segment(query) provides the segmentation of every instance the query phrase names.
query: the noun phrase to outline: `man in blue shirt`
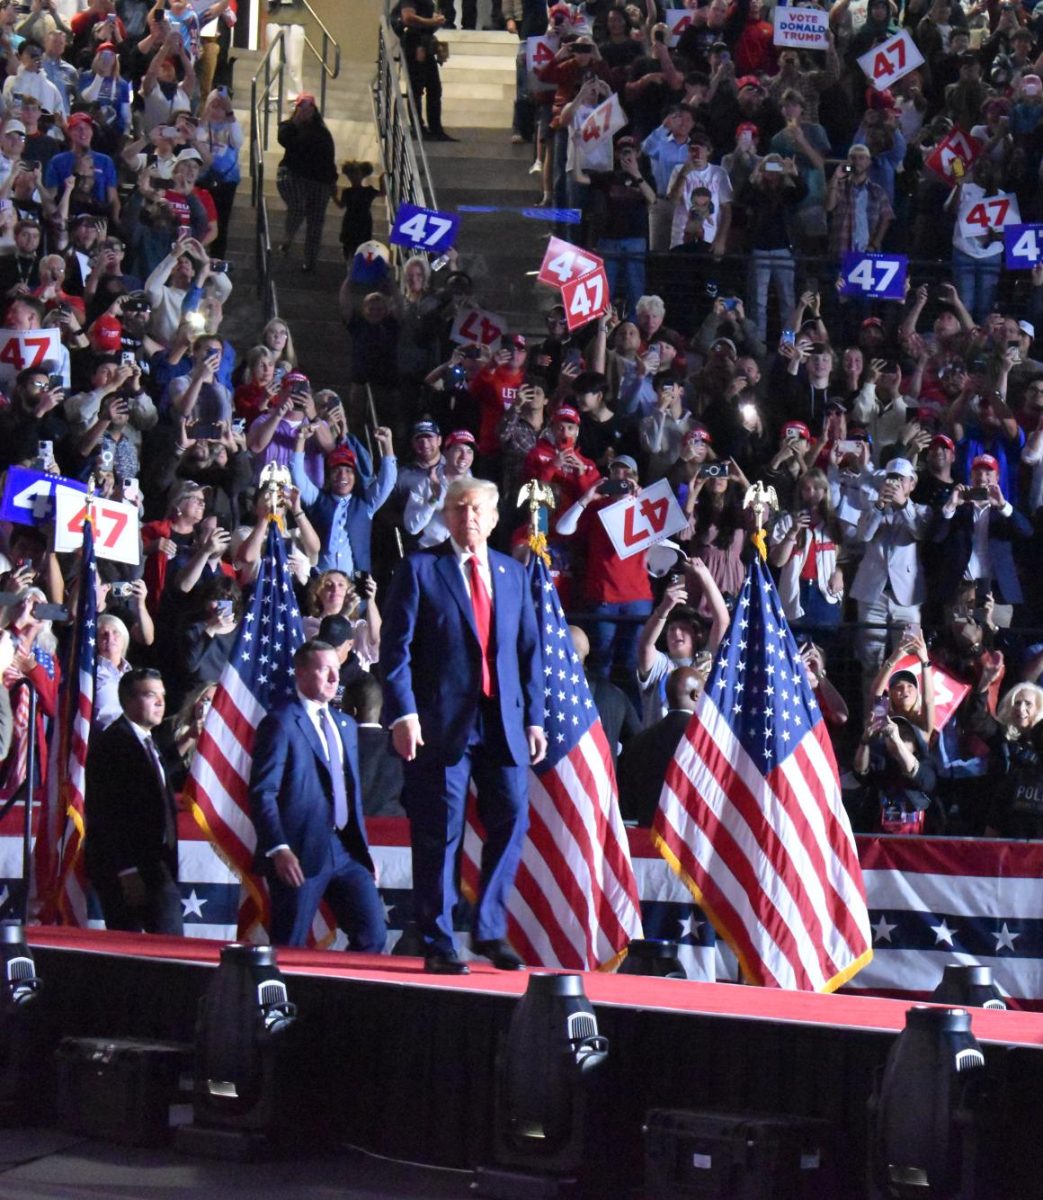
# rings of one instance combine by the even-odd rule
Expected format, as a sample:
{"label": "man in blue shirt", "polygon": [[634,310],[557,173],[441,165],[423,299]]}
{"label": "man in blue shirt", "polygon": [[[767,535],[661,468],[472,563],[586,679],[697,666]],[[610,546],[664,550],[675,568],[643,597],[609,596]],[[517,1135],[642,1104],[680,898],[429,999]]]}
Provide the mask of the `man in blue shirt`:
{"label": "man in blue shirt", "polygon": [[108,205],[110,222],[118,223],[120,213],[117,189],[117,175],[115,165],[110,156],[90,149],[95,125],[89,114],[79,111],[71,115],[67,122],[67,131],[71,149],[55,155],[47,165],[44,176],[44,184],[48,189],[60,191],[66,178],[72,173],[77,159],[89,157],[93,161],[95,175],[93,197],[98,203]]}
{"label": "man in blue shirt", "polygon": [[668,112],[661,125],[654,129],[643,141],[641,149],[649,161],[657,199],[649,210],[649,251],[669,251],[674,205],[667,197],[670,180],[676,167],[688,162],[688,137],[695,122],[691,111],[682,105],[675,105]]}
{"label": "man in blue shirt", "polygon": [[391,431],[379,426],[373,433],[382,456],[376,477],[364,486],[358,487],[356,454],[349,446],[339,445],[326,456],[326,486],[321,492],[308,477],[303,450],[298,448],[291,457],[291,473],[294,485],[300,490],[302,502],[322,545],[317,567],[319,571],[338,570],[351,577],[354,572],[371,570],[371,537],[373,516],[391,495],[397,476],[397,461],[393,452]]}

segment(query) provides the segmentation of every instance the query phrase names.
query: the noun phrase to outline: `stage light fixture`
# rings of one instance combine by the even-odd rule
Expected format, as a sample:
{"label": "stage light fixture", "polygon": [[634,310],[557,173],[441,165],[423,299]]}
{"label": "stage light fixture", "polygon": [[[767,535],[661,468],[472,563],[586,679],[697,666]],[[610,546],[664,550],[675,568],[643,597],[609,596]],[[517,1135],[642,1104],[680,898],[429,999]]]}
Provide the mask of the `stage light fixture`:
{"label": "stage light fixture", "polygon": [[686,979],[687,975],[678,957],[678,945],[674,941],[659,939],[635,939],[628,944],[626,956],[618,968],[616,973],[621,974],[679,979]]}
{"label": "stage light fixture", "polygon": [[42,1072],[46,1071],[48,1080],[52,1077],[50,1054],[40,1035],[41,1006],[38,1001],[42,984],[36,972],[34,959],[25,939],[24,928],[19,920],[2,920],[0,924],[0,962],[2,969],[0,980],[0,1117],[6,1121],[30,1118],[37,1102],[43,1104]]}
{"label": "stage light fixture", "polygon": [[296,1019],[296,1006],[290,1002],[272,947],[234,943],[223,947],[219,964],[201,1002],[196,1032],[193,1102],[193,1125],[178,1131],[178,1148],[223,1157],[245,1157],[244,1152],[217,1136],[218,1131],[247,1136],[269,1136],[277,1131],[279,1091],[276,1075],[279,1057]]}
{"label": "stage light fixture", "polygon": [[936,1003],[962,1007],[980,1007],[988,1009],[1006,1009],[1007,1005],[1000,991],[993,981],[991,968],[987,966],[951,964],[944,968],[942,979],[930,998]]}
{"label": "stage light fixture", "polygon": [[532,973],[525,994],[518,1003],[497,1062],[494,1138],[495,1166],[478,1168],[474,1188],[477,1194],[492,1197],[551,1196],[582,1193],[584,1179],[600,1160],[602,1164],[609,1157],[605,1149],[600,1156],[592,1150],[601,1122],[593,1103],[599,1091],[604,1092],[604,1074],[608,1061],[608,1040],[599,1034],[595,1013],[584,992],[580,974]]}
{"label": "stage light fixture", "polygon": [[984,1056],[971,1030],[971,1016],[965,1009],[918,1006],[907,1011],[905,1028],[898,1036],[888,1056],[869,1105],[870,1137],[868,1172],[869,1193],[872,1198],[979,1200],[986,1194],[981,1189],[981,1125],[986,1072]]}

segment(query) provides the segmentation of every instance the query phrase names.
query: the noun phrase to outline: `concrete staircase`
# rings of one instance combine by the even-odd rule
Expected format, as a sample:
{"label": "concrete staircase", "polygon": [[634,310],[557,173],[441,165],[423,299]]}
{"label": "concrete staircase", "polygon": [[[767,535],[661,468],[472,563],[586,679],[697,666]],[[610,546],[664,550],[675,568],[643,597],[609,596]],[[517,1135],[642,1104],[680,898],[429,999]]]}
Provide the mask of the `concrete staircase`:
{"label": "concrete staircase", "polygon": [[444,30],[438,34],[439,40],[448,43],[451,55],[441,69],[443,92],[443,122],[447,128],[476,129],[510,129],[515,91],[515,60],[519,42],[517,36],[504,32]]}
{"label": "concrete staircase", "polygon": [[[510,144],[517,39],[510,34],[473,31],[447,31],[442,34],[452,47],[449,61],[443,66],[444,122],[458,143],[424,143],[439,207],[447,212],[468,204],[494,205],[499,211],[492,214],[464,214],[458,248],[484,306],[504,318],[512,330],[533,334],[544,329],[539,315],[557,296],[534,280],[551,226],[547,222],[526,219],[509,210],[535,204],[541,191],[539,179],[530,173],[532,146]],[[343,392],[349,367],[348,345],[337,305],[337,294],[345,273],[339,239],[340,209],[330,204],[315,272],[300,274],[300,233],[294,253],[284,260],[276,254],[274,265],[279,313],[290,324],[302,369],[310,375],[314,386],[329,386]],[[264,319],[255,290],[255,213],[249,202],[249,149],[243,145],[243,181],[236,199],[228,250],[235,287],[225,312],[225,334],[244,351],[256,343]],[[348,66],[338,79],[328,82],[325,120],[334,136],[339,163],[351,157],[380,164],[370,92],[375,67]],[[276,114],[272,113],[271,146],[265,155],[265,186],[273,248],[281,241],[284,206],[275,189],[276,169],[282,153],[275,140]],[[250,81],[262,58],[261,52],[238,52],[233,95],[244,131],[248,135]],[[387,241],[385,205],[378,200],[373,207],[375,236]],[[305,87],[319,94],[317,72],[305,61]]]}
{"label": "concrete staircase", "polygon": [[[265,192],[268,208],[279,314],[290,325],[300,364],[316,388],[328,386],[342,392],[346,385],[349,366],[348,340],[338,311],[337,296],[344,274],[344,261],[339,241],[341,210],[332,202],[327,211],[319,257],[313,274],[300,273],[303,229],[299,232],[292,253],[284,260],[274,250],[282,239],[284,206],[275,186],[276,170],[283,153],[276,140],[277,114],[271,113],[271,146],[265,154]],[[226,310],[225,334],[244,350],[255,344],[263,324],[262,306],[256,295],[255,246],[255,211],[250,204],[249,147],[244,145],[242,156],[243,180],[236,198],[227,255],[233,263],[235,287]],[[335,140],[338,165],[348,159],[365,159],[379,168],[380,158],[372,112],[371,91],[372,74],[357,69],[345,69],[337,79],[327,82],[325,121]],[[263,56],[262,52],[239,52],[235,69],[234,104],[248,141],[250,81]],[[385,205],[379,199],[373,206],[375,236],[386,240],[387,228]],[[318,72],[305,61],[305,87],[319,95]]]}

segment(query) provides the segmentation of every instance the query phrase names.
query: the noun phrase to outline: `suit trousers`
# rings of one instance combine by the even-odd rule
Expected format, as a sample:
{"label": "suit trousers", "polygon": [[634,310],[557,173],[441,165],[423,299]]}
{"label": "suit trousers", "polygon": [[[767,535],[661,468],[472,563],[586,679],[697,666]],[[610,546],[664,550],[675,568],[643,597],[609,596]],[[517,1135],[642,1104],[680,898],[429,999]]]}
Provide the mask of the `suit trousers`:
{"label": "suit trousers", "polygon": [[179,888],[165,864],[160,864],[156,877],[147,880],[145,903],[139,907],[127,904],[118,878],[102,882],[92,881],[99,900],[107,929],[184,936],[183,915]]}
{"label": "suit trousers", "polygon": [[415,916],[428,951],[446,952],[454,948],[453,913],[459,898],[458,861],[465,820],[469,784],[473,781],[477,795],[477,811],[485,830],[477,902],[472,923],[472,936],[479,941],[506,936],[506,902],[513,886],[528,825],[528,765],[513,766],[495,702],[482,701],[464,754],[455,764],[439,759],[436,748],[422,748],[415,761],[404,764],[403,802],[410,820]]}
{"label": "suit trousers", "polygon": [[305,946],[313,921],[321,900],[327,901],[339,926],[347,935],[351,951],[382,954],[386,940],[386,922],[383,908],[373,877],[367,868],[349,855],[336,832],[331,829],[327,854],[322,868],[317,875],[307,878],[299,888],[288,887],[272,874],[269,878],[272,916],[270,933],[272,945]]}
{"label": "suit trousers", "polygon": [[888,642],[900,634],[905,625],[920,622],[920,605],[899,605],[889,590],[883,590],[873,601],[858,601],[858,621],[863,627],[859,629],[856,639],[855,650],[867,679],[871,679],[879,670],[886,656]]}

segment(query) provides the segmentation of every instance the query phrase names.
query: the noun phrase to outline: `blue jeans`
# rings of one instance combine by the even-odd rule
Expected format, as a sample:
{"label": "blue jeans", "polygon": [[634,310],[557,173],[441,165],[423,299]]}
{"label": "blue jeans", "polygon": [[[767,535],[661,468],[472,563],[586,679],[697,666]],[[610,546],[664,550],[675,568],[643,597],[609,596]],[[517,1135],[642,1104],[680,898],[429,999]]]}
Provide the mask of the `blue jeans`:
{"label": "blue jeans", "polygon": [[617,282],[622,274],[625,301],[623,319],[633,320],[638,299],[645,293],[645,257],[647,249],[646,237],[622,238],[603,238],[599,240],[596,248],[599,255],[604,258],[610,299],[614,296]]}
{"label": "blue jeans", "polygon": [[983,259],[974,258],[954,247],[952,264],[955,286],[961,300],[976,322],[980,324],[992,309],[998,285],[1000,270],[1003,258],[1002,254]]}
{"label": "blue jeans", "polygon": [[749,274],[747,307],[756,325],[761,341],[766,340],[768,296],[769,283],[774,283],[782,323],[794,305],[794,262],[790,249],[784,247],[773,249],[756,249],[751,252]]}
{"label": "blue jeans", "polygon": [[[637,647],[640,625],[632,621],[595,621],[591,622],[587,631],[590,643],[588,669],[591,677],[608,678],[614,666],[626,672],[628,679],[627,695],[640,695],[636,683]],[[597,615],[647,618],[652,609],[652,600],[635,600],[626,602],[604,603],[592,607],[592,612]]]}

